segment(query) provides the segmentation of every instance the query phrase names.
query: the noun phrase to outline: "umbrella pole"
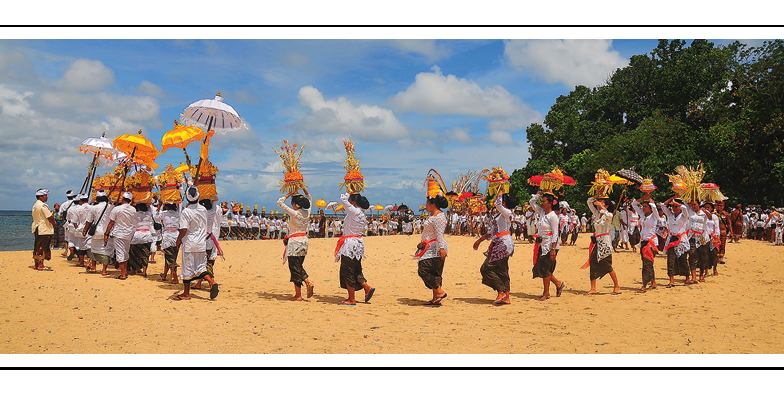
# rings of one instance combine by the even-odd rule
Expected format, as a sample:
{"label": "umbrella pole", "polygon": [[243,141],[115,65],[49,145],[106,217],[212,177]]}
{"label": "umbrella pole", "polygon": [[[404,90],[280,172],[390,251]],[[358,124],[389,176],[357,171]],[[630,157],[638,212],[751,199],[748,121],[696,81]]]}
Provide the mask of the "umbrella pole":
{"label": "umbrella pole", "polygon": [[183,149],[187,164],[189,169],[190,169],[191,165],[191,162],[189,157],[185,148],[181,148]]}
{"label": "umbrella pole", "polygon": [[89,180],[91,184],[91,182],[90,178],[94,171],[95,163],[97,159],[98,155],[96,152],[89,168],[87,177],[83,183],[83,185],[80,190],[80,194],[85,193],[85,189],[87,186]]}
{"label": "umbrella pole", "polygon": [[94,164],[92,174],[90,180],[87,191],[89,194],[92,189],[93,182],[97,172],[97,163]]}
{"label": "umbrella pole", "polygon": [[[136,150],[135,146],[129,158],[129,159],[124,166],[122,179],[121,177],[121,189],[120,193],[116,202],[116,204],[120,202],[122,197],[122,195],[124,188],[124,183],[126,178],[128,167],[128,163],[130,163],[133,159]],[[116,187],[117,183],[115,183]]]}
{"label": "umbrella pole", "polygon": [[[204,142],[206,142],[209,137],[209,131],[213,125],[214,117],[210,116],[208,120],[208,126],[206,131],[205,136]],[[195,177],[193,178],[194,182],[194,185],[197,180],[198,180],[202,162],[203,158],[200,156]]]}

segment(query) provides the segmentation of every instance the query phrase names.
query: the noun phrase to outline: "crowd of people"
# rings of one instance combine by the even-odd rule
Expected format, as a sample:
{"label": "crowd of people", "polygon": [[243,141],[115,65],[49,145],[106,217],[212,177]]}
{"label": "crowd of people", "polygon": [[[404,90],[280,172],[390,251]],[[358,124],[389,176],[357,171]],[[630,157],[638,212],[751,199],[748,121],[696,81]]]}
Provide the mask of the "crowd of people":
{"label": "crowd of people", "polygon": [[592,232],[589,258],[583,268],[589,268],[590,294],[596,294],[596,281],[609,274],[613,282],[613,294],[620,294],[619,281],[612,267],[612,255],[620,249],[640,251],[642,293],[657,288],[652,260],[660,253],[667,259],[668,288],[675,286],[675,277],[683,276],[685,285],[701,284],[710,275],[718,275],[718,264],[724,264],[725,245],[729,242],[739,243],[741,238],[762,240],[781,245],[784,216],[781,209],[743,208],[739,205],[730,212],[725,211],[724,201],[686,203],[675,196],[657,204],[648,195],[616,204],[608,198],[589,198],[587,202],[592,215],[579,216],[569,205],[550,194],[535,194],[521,207],[510,194],[497,194],[489,211],[479,213],[448,211],[449,203],[443,196],[427,197],[426,215],[416,216],[411,212],[385,217],[367,215],[367,199],[358,194],[342,194],[340,200],[346,208],[344,217],[326,217],[322,211],[311,216],[312,199],[308,193],[283,196],[277,202],[283,213],[280,217],[233,211],[227,205],[199,198],[197,188],[191,187],[184,192],[185,204],[134,203],[130,192],[123,193],[120,202],[112,203],[104,191],[98,191],[92,204],[87,196],[66,192],[67,200],[50,210],[46,204],[49,192],[44,189],[37,191],[33,208],[34,258],[36,270],[52,270],[43,264],[51,258],[51,247],[65,247],[62,255],[87,271],[109,275],[108,267],[119,269],[118,280],[125,280],[130,275],[147,276],[148,263],[155,261],[156,251],[164,256],[165,266],[160,280],[184,284],[184,290],[175,300],[189,299],[191,283],[200,289],[203,279],[209,283],[211,299],[217,297],[219,287],[215,281],[215,261],[222,253],[218,240],[283,239],[287,246],[285,255],[295,289],[293,300],[302,300],[304,283],[306,297],[312,297],[314,288],[303,266],[310,237],[338,237],[335,257],[341,263],[340,284],[349,293],[343,304],[356,304],[355,291],[363,288],[367,302],[375,293],[362,274],[361,261],[364,251],[363,236],[383,236],[399,234],[422,234],[418,247],[419,275],[433,294],[428,305],[439,305],[448,294],[442,288],[442,276],[448,249],[444,234],[478,237],[473,246],[477,250],[484,241],[490,241],[481,270],[482,282],[498,293],[494,305],[510,304],[509,259],[514,253],[516,240],[535,244],[533,276],[543,280],[542,302],[551,297],[550,286],[556,286],[556,296],[560,296],[565,285],[555,277],[556,258],[561,246],[574,245],[580,232]]}

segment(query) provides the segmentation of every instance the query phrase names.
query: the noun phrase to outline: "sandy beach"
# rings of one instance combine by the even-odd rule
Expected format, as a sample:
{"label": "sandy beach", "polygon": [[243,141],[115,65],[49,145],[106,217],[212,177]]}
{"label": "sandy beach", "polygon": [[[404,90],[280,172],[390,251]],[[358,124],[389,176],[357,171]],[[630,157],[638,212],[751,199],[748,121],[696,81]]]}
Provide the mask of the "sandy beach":
{"label": "sandy beach", "polygon": [[542,279],[531,279],[532,244],[518,242],[510,263],[512,305],[492,306],[495,292],[482,284],[479,269],[484,255],[472,249],[473,237],[447,235],[450,251],[444,271],[444,289],[450,294],[441,307],[422,306],[431,296],[416,273],[417,264],[410,257],[420,236],[367,237],[363,267],[369,284],[377,289],[371,302],[348,307],[336,304],[346,297],[338,282],[338,266],[332,256],[336,239],[311,239],[305,267],[315,285],[315,297],[302,302],[289,302],[293,292],[287,267],[281,262],[282,241],[231,241],[222,243],[227,259],[216,261],[216,275],[221,294],[211,302],[207,288],[193,291],[191,301],[171,301],[183,287],[162,282],[163,255],[150,265],[148,277],[132,276],[125,282],[101,274],[87,274],[60,256],[61,250],[53,250],[50,272],[35,272],[30,252],[0,252],[0,287],[6,293],[0,302],[0,354],[127,354],[214,353],[236,354],[285,353],[342,354],[369,353],[392,354],[451,353],[525,354],[536,353],[768,354],[784,352],[784,334],[779,329],[784,322],[784,273],[778,270],[784,249],[765,242],[744,240],[727,246],[727,265],[719,265],[720,276],[708,277],[708,283],[666,289],[666,262],[660,254],[655,261],[658,289],[640,295],[640,255],[622,250],[612,258],[624,293],[614,297],[609,276],[598,281],[599,296],[583,296],[589,288],[588,271],[579,269],[587,258],[588,234],[581,234],[576,246],[564,246],[559,254],[556,276],[567,283],[563,296],[543,302],[535,300],[542,293]]}

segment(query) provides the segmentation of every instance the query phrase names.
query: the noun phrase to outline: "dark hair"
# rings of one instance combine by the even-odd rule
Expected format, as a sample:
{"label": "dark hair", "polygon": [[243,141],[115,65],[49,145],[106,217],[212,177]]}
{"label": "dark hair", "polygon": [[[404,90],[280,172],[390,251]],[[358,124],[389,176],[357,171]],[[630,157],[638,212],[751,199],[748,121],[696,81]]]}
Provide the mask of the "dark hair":
{"label": "dark hair", "polygon": [[168,204],[164,204],[163,209],[165,210],[176,211],[177,209],[177,205],[172,203],[166,203]]}
{"label": "dark hair", "polygon": [[211,210],[212,208],[212,203],[210,199],[203,199],[199,201],[199,204],[203,206],[208,210]]}
{"label": "dark hair", "polygon": [[363,196],[359,194],[353,194],[349,196],[349,202],[356,202],[358,206],[364,210],[364,209],[368,209],[370,207],[369,202],[366,197]]}
{"label": "dark hair", "polygon": [[557,200],[554,195],[544,194],[543,196],[542,194],[542,199],[547,199],[548,202],[552,205],[557,204]]}
{"label": "dark hair", "polygon": [[107,196],[99,196],[95,198],[97,203],[103,202],[107,202],[109,201],[109,197]]}
{"label": "dark hair", "polygon": [[449,204],[447,199],[444,196],[438,195],[432,198],[430,197],[427,198],[427,202],[435,205],[439,210],[447,208]]}
{"label": "dark hair", "polygon": [[309,209],[310,207],[310,201],[305,197],[301,195],[297,194],[297,195],[292,196],[291,201],[299,206],[300,208],[305,209]]}
{"label": "dark hair", "polygon": [[515,197],[508,193],[506,193],[502,195],[502,201],[504,205],[507,209],[513,209],[518,205],[518,201]]}
{"label": "dark hair", "polygon": [[139,203],[135,205],[136,211],[146,212],[148,211],[148,207],[147,204],[143,203]]}
{"label": "dark hair", "polygon": [[132,199],[123,197],[123,199],[122,197],[123,202],[127,203],[131,203],[132,201]]}

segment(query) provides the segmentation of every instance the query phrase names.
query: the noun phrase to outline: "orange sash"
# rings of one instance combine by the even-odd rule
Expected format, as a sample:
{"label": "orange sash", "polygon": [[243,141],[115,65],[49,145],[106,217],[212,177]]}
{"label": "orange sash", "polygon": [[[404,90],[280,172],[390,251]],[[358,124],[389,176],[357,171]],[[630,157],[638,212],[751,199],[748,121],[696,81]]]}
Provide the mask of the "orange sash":
{"label": "orange sash", "polygon": [[[590,259],[594,245],[593,240],[592,240],[589,246],[588,256],[588,260],[586,262],[581,268],[581,269],[585,269],[589,267],[590,267]],[[609,235],[609,233],[605,233],[597,236],[594,232],[594,238],[597,239],[599,238],[597,237],[601,237]]]}
{"label": "orange sash", "polygon": [[666,251],[671,248],[677,246],[679,243],[680,245],[680,240],[683,235],[687,233],[688,232],[682,232],[675,235],[674,236],[678,239],[674,241],[667,244],[664,249]]}
{"label": "orange sash", "polygon": [[[495,238],[498,239],[502,237],[507,235],[511,235],[511,232],[507,230],[508,231],[503,231],[494,235]],[[484,254],[485,256],[489,256],[491,247],[492,247],[492,240],[491,242],[488,246],[488,248]]]}
{"label": "orange sash", "polygon": [[[301,232],[303,233],[297,233],[286,236],[283,240],[286,240],[290,238],[296,237],[307,236],[307,233]],[[285,266],[286,260],[287,245],[284,246],[283,259],[283,263]]]}
{"label": "orange sash", "polygon": [[363,236],[361,235],[344,235],[342,236],[341,236],[337,243],[336,248],[334,254],[335,257],[337,257],[340,250],[342,246],[347,238],[360,238]]}
{"label": "orange sash", "polygon": [[424,254],[428,249],[430,244],[436,241],[438,239],[431,239],[433,240],[424,241],[425,245],[425,247],[421,250],[423,251],[411,256],[418,258],[418,257],[422,257]]}
{"label": "orange sash", "polygon": [[655,234],[654,236],[649,239],[646,246],[642,251],[642,255],[646,258],[650,260],[652,263],[654,260],[654,255],[659,252],[656,244],[654,241],[656,238]]}
{"label": "orange sash", "polygon": [[[535,266],[536,265],[539,254],[540,248],[540,243],[536,241],[534,248],[533,253],[534,251],[533,258],[533,266]],[[552,236],[553,232],[548,233],[543,236],[548,236],[546,237]],[[539,238],[539,235],[532,235],[535,240]]]}

